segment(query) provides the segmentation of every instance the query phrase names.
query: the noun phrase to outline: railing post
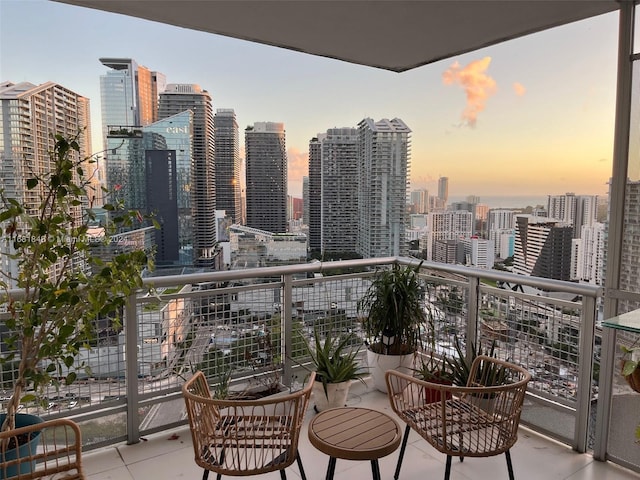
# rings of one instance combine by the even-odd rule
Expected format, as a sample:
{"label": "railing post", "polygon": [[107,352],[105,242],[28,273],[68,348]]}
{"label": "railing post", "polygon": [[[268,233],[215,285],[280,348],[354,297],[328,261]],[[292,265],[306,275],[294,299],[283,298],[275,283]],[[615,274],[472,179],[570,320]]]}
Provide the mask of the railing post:
{"label": "railing post", "polygon": [[124,319],[125,339],[125,373],[126,387],[127,409],[126,413],[127,433],[127,443],[131,444],[139,442],[140,436],[139,432],[138,411],[138,325],[137,311],[136,293],[129,295],[126,302]]}
{"label": "railing post", "polygon": [[578,452],[583,453],[587,451],[588,432],[591,402],[591,391],[594,351],[595,322],[596,314],[596,303],[593,297],[583,296],[582,305],[582,319],[580,331],[579,348],[578,383],[576,405],[577,409],[575,423],[574,443],[573,448]]}
{"label": "railing post", "polygon": [[471,353],[469,346],[471,342],[476,343],[478,338],[477,332],[478,328],[479,296],[479,288],[480,278],[475,276],[469,278],[468,298],[467,305],[467,322],[465,350],[468,358]]}
{"label": "railing post", "polygon": [[293,297],[293,277],[290,273],[283,276],[283,292],[281,310],[281,355],[283,366],[283,383],[288,386],[292,386],[293,364],[292,366],[293,350],[293,329],[292,325],[293,321],[292,317]]}

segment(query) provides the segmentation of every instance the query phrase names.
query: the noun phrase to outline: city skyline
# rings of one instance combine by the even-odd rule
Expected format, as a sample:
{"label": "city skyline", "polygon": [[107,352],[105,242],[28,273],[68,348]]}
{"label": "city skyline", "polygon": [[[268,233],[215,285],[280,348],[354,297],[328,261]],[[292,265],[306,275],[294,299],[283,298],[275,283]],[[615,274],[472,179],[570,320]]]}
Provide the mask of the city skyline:
{"label": "city skyline", "polygon": [[[422,188],[435,192],[439,176],[449,177],[450,196],[541,195],[566,193],[606,195],[611,168],[615,79],[617,14],[610,14],[517,39],[400,74],[155,23],[47,1],[0,2],[0,79],[4,81],[42,83],[53,80],[91,99],[93,148],[99,151],[100,113],[99,79],[106,71],[99,58],[109,56],[131,57],[150,70],[164,72],[168,83],[198,83],[213,96],[213,108],[234,108],[240,129],[259,121],[283,122],[287,129],[290,195],[301,196],[303,175],[307,175],[309,140],[329,128],[354,127],[361,118],[401,118],[413,128],[411,190]],[[71,45],[70,50],[43,48],[54,37],[57,45]],[[58,28],[73,21],[74,29]]]}

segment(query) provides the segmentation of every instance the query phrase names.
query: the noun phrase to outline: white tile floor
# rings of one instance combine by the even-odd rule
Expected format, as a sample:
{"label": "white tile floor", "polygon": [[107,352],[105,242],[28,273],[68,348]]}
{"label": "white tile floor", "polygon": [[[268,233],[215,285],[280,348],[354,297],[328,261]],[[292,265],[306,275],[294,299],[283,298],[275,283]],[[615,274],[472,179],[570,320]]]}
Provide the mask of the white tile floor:
{"label": "white tile floor", "polygon": [[[83,461],[89,480],[154,480],[187,479],[198,480],[202,478],[202,470],[194,462],[189,428],[185,426],[148,437],[146,441],[133,445],[119,445],[85,453]],[[590,455],[578,454],[567,447],[522,428],[517,442],[511,452],[516,480],[552,479],[565,480],[640,480],[640,474],[630,472],[613,464],[595,461]],[[431,447],[412,430],[400,475],[400,480],[444,479],[445,457]],[[455,459],[452,464],[451,480],[495,480],[508,478],[506,463],[504,455],[488,458],[468,458],[462,463]],[[316,450],[309,442],[305,425],[301,437],[299,449],[308,480],[324,480],[329,458]],[[388,404],[386,396],[377,392],[365,391],[356,384],[348,401],[348,405],[368,407],[394,415]],[[371,480],[370,462],[356,462],[337,459],[335,480]],[[380,460],[381,478],[392,479],[398,455],[397,451]],[[300,480],[298,468],[295,464],[287,469],[288,480]],[[275,472],[257,477],[266,480],[280,480],[279,472]],[[306,416],[310,419],[314,414],[311,409]],[[209,480],[216,478],[210,473]]]}

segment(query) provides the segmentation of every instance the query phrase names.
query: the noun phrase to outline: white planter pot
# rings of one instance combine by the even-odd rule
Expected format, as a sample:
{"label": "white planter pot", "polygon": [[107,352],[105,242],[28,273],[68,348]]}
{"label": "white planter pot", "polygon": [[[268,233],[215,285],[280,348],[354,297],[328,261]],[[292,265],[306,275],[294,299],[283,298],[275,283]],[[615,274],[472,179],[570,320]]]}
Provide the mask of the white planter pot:
{"label": "white planter pot", "polygon": [[375,353],[367,349],[367,358],[369,370],[372,376],[373,383],[376,388],[383,393],[387,393],[387,387],[385,379],[385,374],[387,370],[396,370],[404,373],[411,374],[414,366],[414,362],[415,354],[399,355],[384,355]]}
{"label": "white planter pot", "polygon": [[338,383],[328,383],[326,395],[323,386],[322,382],[315,381],[313,385],[313,398],[316,410],[319,412],[330,408],[343,407],[345,406],[351,381],[349,381]]}

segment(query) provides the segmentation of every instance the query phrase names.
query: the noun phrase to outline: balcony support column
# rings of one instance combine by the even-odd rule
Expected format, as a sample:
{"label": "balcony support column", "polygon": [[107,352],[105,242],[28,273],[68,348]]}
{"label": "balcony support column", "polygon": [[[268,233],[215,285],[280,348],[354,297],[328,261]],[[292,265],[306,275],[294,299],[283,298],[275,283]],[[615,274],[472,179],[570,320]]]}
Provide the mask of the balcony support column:
{"label": "balcony support column", "polygon": [[293,386],[293,380],[293,320],[292,316],[293,298],[293,277],[291,274],[283,275],[283,291],[281,313],[281,355],[283,366],[283,383],[288,386]]}
{"label": "balcony support column", "polygon": [[[624,227],[624,213],[625,195],[627,182],[632,92],[632,63],[634,28],[635,2],[621,1],[619,16],[618,53],[615,120],[612,173],[609,197],[609,223],[607,257],[605,280],[604,318],[610,318],[617,315],[618,301],[610,292],[620,290],[621,257]],[[615,355],[615,332],[603,328],[598,404],[595,429],[594,458],[605,462],[607,449]]]}
{"label": "balcony support column", "polygon": [[479,277],[473,276],[469,278],[467,309],[466,351],[467,357],[471,361],[471,356],[470,341],[477,345],[478,337],[478,323],[479,301],[479,287],[480,281]]}
{"label": "balcony support column", "polygon": [[136,292],[128,296],[125,307],[124,327],[126,332],[125,339],[125,373],[127,404],[126,418],[127,430],[127,444],[132,444],[140,442],[140,436],[138,416],[138,330]]}
{"label": "balcony support column", "polygon": [[594,350],[596,303],[593,297],[584,296],[582,300],[582,319],[580,331],[579,346],[579,362],[576,412],[573,449],[578,452],[583,453],[587,451],[588,445],[587,443],[588,439],[589,415],[591,406],[591,398]]}

